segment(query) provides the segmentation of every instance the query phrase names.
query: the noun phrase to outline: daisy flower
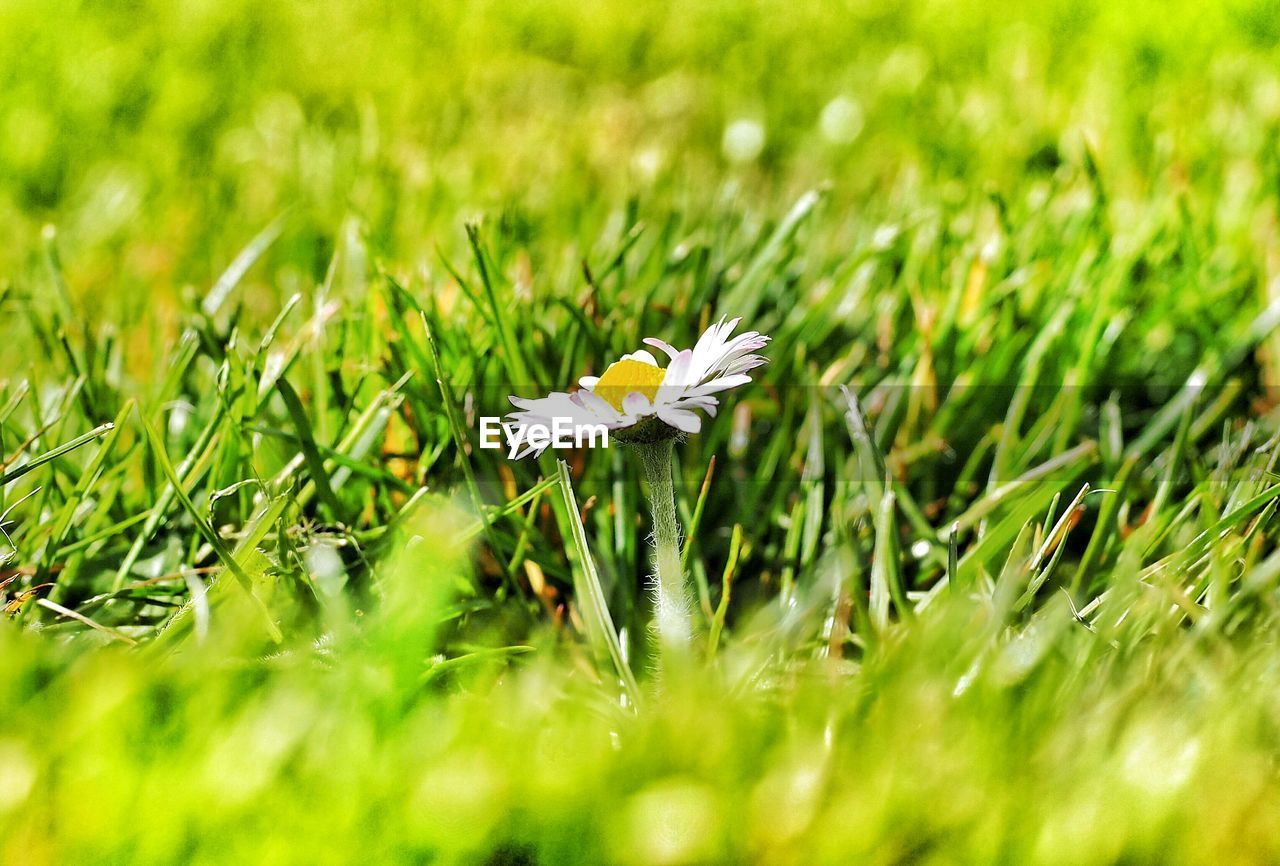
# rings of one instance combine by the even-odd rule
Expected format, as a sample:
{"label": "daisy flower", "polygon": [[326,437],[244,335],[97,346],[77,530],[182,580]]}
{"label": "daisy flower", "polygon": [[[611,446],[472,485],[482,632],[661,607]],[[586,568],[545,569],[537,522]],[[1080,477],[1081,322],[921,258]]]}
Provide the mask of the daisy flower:
{"label": "daisy flower", "polygon": [[[557,418],[565,419],[575,426],[604,425],[620,442],[649,443],[700,432],[702,420],[698,410],[714,418],[719,404],[717,394],[752,381],[747,372],[767,362],[764,357],[754,353],[764,348],[771,338],[752,330],[730,338],[741,319],[722,320],[707,329],[692,349],[679,350],[659,339],[648,337],[643,342],[665,354],[669,362],[664,370],[650,351],[644,349],[624,355],[600,375],[580,378],[578,392],[555,392],[541,399],[509,398],[518,411],[506,416],[514,426],[549,426]],[[526,447],[518,457],[541,453],[542,448]]]}
{"label": "daisy flower", "polygon": [[[518,411],[507,415],[519,441],[525,439],[522,432],[566,422],[578,428],[601,424],[618,440],[633,445],[640,459],[653,518],[653,574],[650,579],[655,629],[663,660],[686,658],[693,639],[694,623],[692,596],[684,578],[672,477],[674,440],[679,436],[701,431],[701,413],[714,417],[719,404],[717,394],[752,381],[749,372],[767,361],[758,353],[771,339],[753,330],[731,337],[741,319],[722,319],[702,334],[693,349],[680,350],[661,340],[649,337],[643,341],[668,357],[665,369],[647,349],[629,353],[609,366],[600,376],[582,377],[577,392],[557,392],[540,399],[509,398]],[[525,444],[516,456],[541,453],[547,446],[544,439],[538,444]]]}

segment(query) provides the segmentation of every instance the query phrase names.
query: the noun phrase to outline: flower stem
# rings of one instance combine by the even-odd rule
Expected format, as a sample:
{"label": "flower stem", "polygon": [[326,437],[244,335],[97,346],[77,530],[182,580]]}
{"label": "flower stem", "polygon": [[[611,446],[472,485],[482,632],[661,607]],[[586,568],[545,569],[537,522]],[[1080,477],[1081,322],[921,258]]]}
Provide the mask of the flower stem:
{"label": "flower stem", "polygon": [[673,441],[666,441],[637,445],[647,485],[653,521],[654,562],[655,572],[651,579],[655,608],[655,623],[661,649],[665,652],[685,652],[692,639],[691,601],[685,584],[681,563],[679,537],[672,478]]}

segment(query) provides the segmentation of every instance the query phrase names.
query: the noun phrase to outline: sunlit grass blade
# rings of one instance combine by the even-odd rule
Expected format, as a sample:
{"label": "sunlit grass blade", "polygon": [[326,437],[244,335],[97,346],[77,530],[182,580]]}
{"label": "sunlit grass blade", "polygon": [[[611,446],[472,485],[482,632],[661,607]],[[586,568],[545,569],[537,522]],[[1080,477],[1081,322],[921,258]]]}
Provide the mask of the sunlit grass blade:
{"label": "sunlit grass blade", "polygon": [[171,487],[196,529],[235,578],[262,615],[264,625],[269,636],[276,643],[283,642],[283,635],[267,607],[256,594],[252,579],[236,559],[233,553],[191,500],[184,488],[182,482],[168,457],[163,441],[145,417],[139,416],[139,421],[145,433],[155,458]]}
{"label": "sunlit grass blade", "polygon": [[28,473],[81,447],[101,437],[114,429],[114,423],[108,422],[67,442],[33,458],[19,466],[0,474],[0,486],[6,485],[22,477]]}
{"label": "sunlit grass blade", "polygon": [[344,516],[344,510],[331,485],[331,480],[323,459],[318,450],[309,419],[303,406],[295,391],[285,378],[277,380],[277,388],[293,421],[301,452],[305,460],[313,482],[319,493],[320,500],[328,508],[334,520],[341,520]]}
{"label": "sunlit grass blade", "polygon": [[588,631],[588,637],[594,649],[609,659],[631,705],[636,706],[640,698],[639,687],[625,659],[607,604],[587,541],[576,499],[573,491],[567,463],[561,460],[556,463],[562,500],[572,532],[569,542],[577,566],[574,571],[576,600]]}

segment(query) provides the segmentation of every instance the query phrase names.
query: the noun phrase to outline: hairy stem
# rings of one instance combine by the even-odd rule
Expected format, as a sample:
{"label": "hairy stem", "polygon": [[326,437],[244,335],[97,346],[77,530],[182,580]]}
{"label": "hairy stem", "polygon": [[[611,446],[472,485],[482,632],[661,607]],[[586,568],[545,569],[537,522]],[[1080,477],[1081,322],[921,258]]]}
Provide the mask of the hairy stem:
{"label": "hairy stem", "polygon": [[691,604],[681,565],[679,536],[672,478],[673,441],[637,445],[646,481],[653,522],[654,563],[655,573],[650,579],[654,599],[656,629],[662,650],[683,652],[689,646],[692,636]]}

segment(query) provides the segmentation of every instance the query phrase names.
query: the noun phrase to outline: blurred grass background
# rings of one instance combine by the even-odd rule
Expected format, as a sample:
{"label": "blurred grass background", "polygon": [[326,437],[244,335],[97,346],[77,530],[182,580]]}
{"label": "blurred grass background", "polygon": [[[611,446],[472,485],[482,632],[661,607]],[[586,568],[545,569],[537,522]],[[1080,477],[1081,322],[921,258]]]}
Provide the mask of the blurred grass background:
{"label": "blurred grass background", "polygon": [[[0,629],[0,853],[7,862],[948,863],[1275,862],[1278,852],[1280,554],[1276,553],[1280,140],[1280,3],[1221,3],[708,3],[79,3],[0,0],[0,308],[9,313],[0,401],[6,621]],[[645,517],[636,472],[624,451],[568,455],[571,492],[553,458],[515,465],[472,447],[476,414],[497,414],[509,393],[564,388],[652,334],[682,345],[722,314],[774,335],[768,369],[679,451],[677,490],[705,627],[725,630],[703,666],[655,683],[647,638]],[[591,562],[609,611],[593,607]]]}
{"label": "blurred grass background", "polygon": [[509,4],[43,3],[8,0],[0,11],[2,115],[0,216],[7,235],[5,274],[35,259],[40,226],[53,221],[63,233],[72,285],[87,294],[110,284],[109,298],[128,312],[166,300],[156,285],[208,284],[252,234],[288,207],[298,211],[295,229],[273,255],[318,280],[345,218],[357,215],[375,247],[412,266],[432,261],[435,244],[456,245],[462,219],[510,210],[528,219],[536,233],[585,242],[626,197],[699,213],[724,194],[780,208],[811,186],[829,181],[840,208],[882,218],[925,196],[953,203],[988,193],[1017,194],[1093,146],[1117,197],[1143,199],[1192,191],[1217,200],[1224,219],[1244,217],[1233,204],[1276,183],[1274,147],[1280,92],[1275,76],[1276,9],[1269,3],[1042,3],[781,3],[597,5],[551,2]]}

